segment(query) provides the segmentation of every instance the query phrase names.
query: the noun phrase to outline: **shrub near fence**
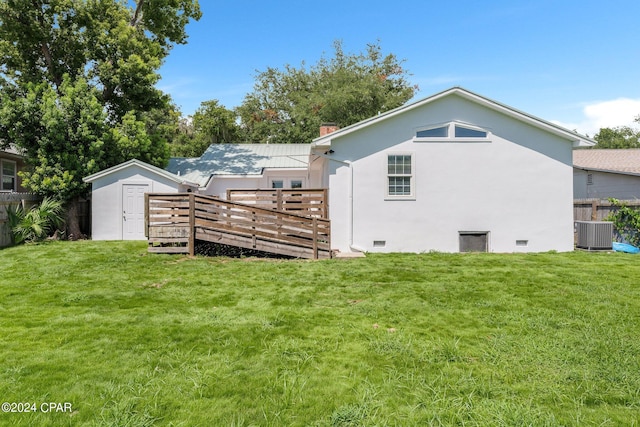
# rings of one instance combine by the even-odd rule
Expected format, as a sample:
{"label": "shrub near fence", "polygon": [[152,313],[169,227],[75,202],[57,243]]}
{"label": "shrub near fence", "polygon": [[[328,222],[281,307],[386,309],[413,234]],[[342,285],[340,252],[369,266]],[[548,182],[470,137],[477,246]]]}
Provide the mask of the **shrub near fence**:
{"label": "shrub near fence", "polygon": [[28,193],[0,193],[0,247],[4,247],[11,244],[11,232],[7,218],[7,209],[21,205],[24,209],[29,209],[33,206],[39,203],[41,199],[40,196]]}

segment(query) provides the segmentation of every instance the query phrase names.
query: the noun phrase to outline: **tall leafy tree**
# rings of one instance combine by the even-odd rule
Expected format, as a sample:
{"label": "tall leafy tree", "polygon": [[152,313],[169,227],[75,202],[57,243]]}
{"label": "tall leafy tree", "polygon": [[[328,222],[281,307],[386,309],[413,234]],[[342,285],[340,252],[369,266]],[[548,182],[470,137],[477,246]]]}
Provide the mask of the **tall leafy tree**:
{"label": "tall leafy tree", "polygon": [[250,142],[303,143],[317,137],[320,124],[324,122],[333,122],[343,127],[402,105],[414,95],[418,88],[408,81],[409,74],[402,66],[403,61],[398,60],[394,54],[383,55],[380,43],[368,45],[365,53],[349,54],[344,52],[340,40],[334,43],[334,55],[330,58],[322,57],[317,64],[307,68],[304,64],[299,68],[286,65],[284,69],[270,68],[258,74],[252,93],[248,94],[237,109],[245,139]]}
{"label": "tall leafy tree", "polygon": [[67,201],[69,207],[68,232],[77,236],[79,232],[76,211],[77,201],[90,190],[82,181],[82,177],[134,157],[161,166],[167,162],[169,153],[166,141],[156,127],[149,125],[149,114],[155,110],[168,108],[168,97],[154,87],[159,78],[157,71],[173,45],[187,42],[185,26],[192,19],[200,19],[198,0],[0,0],[0,142],[16,144],[24,149],[31,169],[23,174],[24,185],[38,193]]}
{"label": "tall leafy tree", "polygon": [[216,99],[202,102],[194,115],[187,118],[181,118],[176,123],[176,133],[171,144],[171,154],[179,157],[200,157],[211,144],[243,142],[240,139],[240,128],[236,122],[236,114],[218,103]]}
{"label": "tall leafy tree", "polygon": [[[628,126],[620,126],[622,127],[608,128],[601,128],[594,138],[597,142],[597,144],[594,148],[622,149],[625,148],[640,148],[640,131],[637,130]],[[636,119],[636,123],[640,120]]]}

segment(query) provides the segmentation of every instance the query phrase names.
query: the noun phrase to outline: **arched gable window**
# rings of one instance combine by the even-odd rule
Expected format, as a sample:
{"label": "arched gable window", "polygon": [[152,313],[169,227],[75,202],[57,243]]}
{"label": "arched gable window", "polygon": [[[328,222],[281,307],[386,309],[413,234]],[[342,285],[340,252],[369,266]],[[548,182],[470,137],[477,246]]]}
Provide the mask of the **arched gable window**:
{"label": "arched gable window", "polygon": [[431,127],[418,128],[415,134],[414,141],[417,142],[444,141],[467,142],[489,142],[490,132],[482,128],[457,122],[451,122],[444,125],[438,125]]}

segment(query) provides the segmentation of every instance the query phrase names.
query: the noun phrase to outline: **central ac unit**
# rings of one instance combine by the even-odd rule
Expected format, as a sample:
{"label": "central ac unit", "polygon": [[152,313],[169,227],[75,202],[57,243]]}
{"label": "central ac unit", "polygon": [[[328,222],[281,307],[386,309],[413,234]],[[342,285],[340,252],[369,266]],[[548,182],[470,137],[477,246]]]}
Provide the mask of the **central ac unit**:
{"label": "central ac unit", "polygon": [[575,223],[577,234],[577,242],[576,246],[579,248],[591,250],[608,250],[612,249],[613,235],[613,222],[591,221],[576,221]]}

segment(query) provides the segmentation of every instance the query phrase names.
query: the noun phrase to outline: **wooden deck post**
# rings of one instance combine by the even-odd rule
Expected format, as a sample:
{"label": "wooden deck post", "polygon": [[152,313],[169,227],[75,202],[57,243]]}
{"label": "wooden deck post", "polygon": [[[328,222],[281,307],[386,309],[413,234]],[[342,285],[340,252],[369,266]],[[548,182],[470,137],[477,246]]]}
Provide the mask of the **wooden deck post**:
{"label": "wooden deck post", "polygon": [[328,219],[329,217],[328,189],[324,187],[323,192],[323,197],[324,205],[323,218]]}
{"label": "wooden deck post", "polygon": [[591,221],[597,221],[597,214],[598,204],[598,200],[594,200],[593,199],[592,204]]}
{"label": "wooden deck post", "polygon": [[144,229],[145,237],[149,238],[149,193],[144,193],[144,224]]}
{"label": "wooden deck post", "polygon": [[276,191],[277,199],[277,209],[278,211],[282,211],[283,209],[283,200],[282,191],[281,189],[277,189]]}
{"label": "wooden deck post", "polygon": [[313,259],[317,260],[319,256],[318,253],[318,227],[317,218],[313,216],[313,240],[312,244],[313,254]]}
{"label": "wooden deck post", "polygon": [[195,256],[195,232],[196,234],[195,225],[195,193],[189,193],[189,239],[188,243],[189,249],[189,256]]}
{"label": "wooden deck post", "polygon": [[254,210],[251,211],[252,216],[252,220],[253,224],[252,229],[252,236],[251,234],[252,242],[252,247],[255,249],[257,245],[257,237],[255,224],[256,222],[256,211]]}

